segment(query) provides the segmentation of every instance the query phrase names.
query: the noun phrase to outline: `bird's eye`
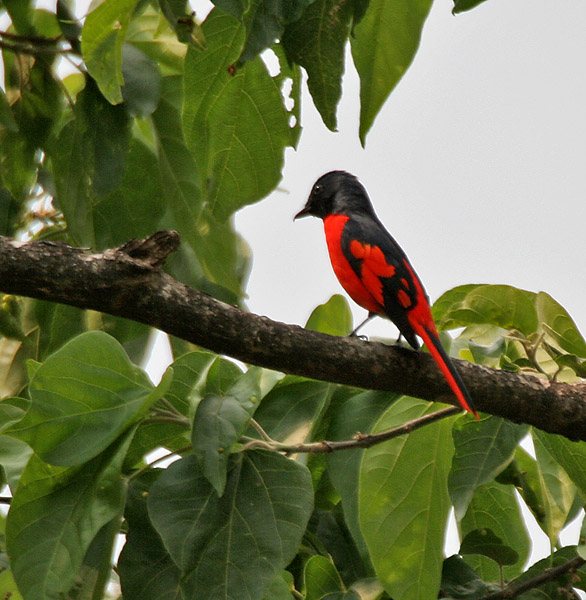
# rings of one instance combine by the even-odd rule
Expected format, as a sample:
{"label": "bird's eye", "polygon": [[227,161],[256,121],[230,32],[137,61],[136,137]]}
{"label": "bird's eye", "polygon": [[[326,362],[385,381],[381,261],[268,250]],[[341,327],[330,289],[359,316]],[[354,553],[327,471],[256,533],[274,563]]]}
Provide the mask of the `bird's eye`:
{"label": "bird's eye", "polygon": [[318,193],[322,191],[322,185],[320,184],[316,184],[314,187],[314,193]]}

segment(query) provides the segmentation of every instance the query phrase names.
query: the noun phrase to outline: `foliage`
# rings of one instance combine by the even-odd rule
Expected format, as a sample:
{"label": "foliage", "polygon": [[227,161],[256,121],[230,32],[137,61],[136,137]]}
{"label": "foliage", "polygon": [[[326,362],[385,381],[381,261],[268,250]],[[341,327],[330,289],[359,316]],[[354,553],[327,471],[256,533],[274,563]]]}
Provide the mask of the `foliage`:
{"label": "foliage", "polygon": [[[336,600],[479,598],[505,585],[522,584],[584,553],[584,548],[561,547],[559,533],[586,501],[586,445],[491,417],[452,416],[370,448],[316,455],[279,449],[314,441],[351,439],[357,434],[383,431],[438,409],[421,400],[270,373],[173,340],[174,361],[156,387],[141,368],[151,332],[146,326],[76,308],[5,296],[0,307],[0,466],[9,512],[4,518],[0,597],[45,600],[118,597],[133,599]],[[381,106],[414,58],[430,0],[221,0],[200,23],[182,0],[105,0],[93,3],[84,21],[75,20],[69,2],[58,0],[56,13],[35,8],[33,1],[2,0],[0,10],[13,23],[0,37],[6,82],[0,96],[0,234],[106,248],[164,227],[179,230],[184,244],[167,268],[171,275],[228,303],[242,304],[250,259],[248,247],[233,227],[233,213],[267,195],[279,183],[286,147],[296,146],[300,133],[301,66],[308,75],[308,88],[326,126],[334,130],[348,39],[361,81],[360,136],[363,142]],[[494,285],[466,285],[445,293],[433,308],[440,330],[462,328],[451,352],[479,364],[571,382],[586,375],[586,342],[565,310],[550,295]],[[353,328],[347,303],[339,295],[315,310],[306,327],[341,336]],[[527,569],[530,540],[520,506],[525,504],[551,543],[552,557]],[[559,574],[540,589],[540,598],[561,598],[572,587],[586,589],[585,572]],[[443,545],[452,506],[462,544],[459,555],[444,557]],[[469,10],[480,1],[455,1],[454,12]],[[114,546],[123,542],[123,550],[111,562]]]}

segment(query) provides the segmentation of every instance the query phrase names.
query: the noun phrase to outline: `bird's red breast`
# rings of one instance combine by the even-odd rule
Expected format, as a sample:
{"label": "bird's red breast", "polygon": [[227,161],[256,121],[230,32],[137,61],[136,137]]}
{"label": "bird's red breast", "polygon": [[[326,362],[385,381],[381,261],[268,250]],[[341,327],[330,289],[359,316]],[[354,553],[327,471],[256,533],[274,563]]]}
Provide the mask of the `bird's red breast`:
{"label": "bird's red breast", "polygon": [[[365,284],[355,272],[344,255],[341,240],[344,228],[349,219],[347,215],[335,214],[324,217],[324,226],[326,239],[332,267],[338,279],[345,290],[355,302],[370,312],[377,314],[384,314],[381,282],[371,271],[366,277],[373,284],[371,289],[367,288]],[[372,253],[356,240],[351,243],[351,252],[362,253]],[[377,256],[378,261],[373,258],[373,264],[375,271],[384,267]],[[385,266],[384,257],[378,248]],[[362,276],[364,279],[365,271],[363,266]]]}

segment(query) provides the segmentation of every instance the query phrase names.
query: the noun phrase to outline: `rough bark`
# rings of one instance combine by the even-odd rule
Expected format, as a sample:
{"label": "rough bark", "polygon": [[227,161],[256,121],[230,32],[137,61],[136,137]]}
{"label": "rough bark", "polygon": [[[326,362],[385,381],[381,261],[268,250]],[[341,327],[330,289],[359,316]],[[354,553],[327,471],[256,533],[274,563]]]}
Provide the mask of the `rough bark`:
{"label": "rough bark", "polygon": [[[428,354],[399,347],[322,334],[246,312],[216,300],[175,280],[160,269],[166,257],[178,248],[180,238],[176,232],[161,231],[144,240],[133,240],[116,249],[92,253],[60,243],[42,241],[23,243],[0,236],[0,291],[99,311],[145,323],[207,349],[253,364],[287,373],[369,389],[386,390],[450,404],[457,404],[443,377]],[[563,435],[573,440],[586,440],[586,384],[552,383],[536,377],[507,372],[456,360],[457,365],[478,409],[517,422],[527,423],[549,432]]]}

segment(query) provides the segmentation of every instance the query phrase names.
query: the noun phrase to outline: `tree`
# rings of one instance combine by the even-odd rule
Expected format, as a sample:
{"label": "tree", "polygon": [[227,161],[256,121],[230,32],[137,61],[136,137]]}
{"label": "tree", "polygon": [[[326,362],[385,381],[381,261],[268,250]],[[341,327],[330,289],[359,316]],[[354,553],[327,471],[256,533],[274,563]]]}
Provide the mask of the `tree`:
{"label": "tree", "polygon": [[[585,342],[569,315],[553,298],[505,286],[465,285],[445,293],[433,307],[440,330],[464,329],[451,345],[467,384],[483,416],[479,422],[435,401],[456,402],[428,355],[399,347],[341,337],[352,329],[349,307],[339,295],[314,310],[305,330],[242,311],[249,261],[247,245],[234,229],[233,213],[267,195],[279,182],[285,148],[295,145],[301,132],[299,105],[302,67],[308,74],[308,88],[326,126],[335,129],[347,40],[361,78],[360,136],[363,141],[384,101],[414,57],[430,0],[219,1],[201,24],[181,1],[107,0],[91,8],[82,26],[61,0],[54,14],[17,0],[2,2],[13,25],[0,35],[7,91],[0,96],[0,288],[4,294],[0,314],[2,386],[0,452],[8,509],[0,589],[6,597],[34,599],[105,597],[107,584],[118,579],[124,598],[377,599],[516,597],[538,587],[543,597],[565,597],[586,584],[582,547],[561,547],[558,532],[583,508],[586,486]],[[141,368],[153,327],[169,333],[175,360],[156,387]],[[516,497],[517,493],[552,542],[552,557],[524,570],[530,542]],[[459,555],[443,557],[445,526],[453,506],[462,542]],[[125,544],[112,570],[112,549],[121,536]],[[533,457],[519,443],[529,434],[536,449]],[[77,65],[72,72],[57,68],[60,56]],[[278,61],[278,74],[271,76],[263,60]],[[474,2],[456,2],[455,11],[473,8]],[[180,457],[164,469],[161,460]]]}

